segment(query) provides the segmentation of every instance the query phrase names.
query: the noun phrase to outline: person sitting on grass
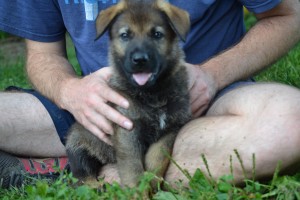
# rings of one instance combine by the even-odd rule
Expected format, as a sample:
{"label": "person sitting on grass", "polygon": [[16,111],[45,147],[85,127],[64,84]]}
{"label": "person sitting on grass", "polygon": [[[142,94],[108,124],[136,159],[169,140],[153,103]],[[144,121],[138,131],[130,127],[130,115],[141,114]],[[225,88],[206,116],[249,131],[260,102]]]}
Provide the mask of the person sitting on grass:
{"label": "person sitting on grass", "polygon": [[[277,83],[256,83],[250,78],[276,61],[300,40],[300,4],[298,0],[238,0],[234,1],[212,0],[187,1],[171,0],[169,2],[189,12],[192,25],[186,41],[182,46],[186,56],[186,66],[189,77],[190,104],[194,119],[181,129],[175,142],[172,157],[182,167],[193,173],[198,167],[207,173],[200,155],[205,154],[213,179],[230,173],[230,156],[234,154],[234,148],[238,151],[243,161],[246,177],[244,176],[237,158],[232,160],[234,182],[239,183],[252,174],[252,154],[256,156],[256,179],[268,177],[273,174],[278,161],[282,161],[282,172],[291,173],[300,160],[300,89]],[[65,137],[69,128],[76,120],[102,140],[109,143],[108,135],[114,134],[111,123],[115,123],[129,130],[135,125],[128,119],[109,106],[108,102],[116,104],[126,109],[130,105],[126,99],[108,87],[107,82],[112,73],[107,56],[108,36],[106,35],[95,42],[95,21],[98,12],[116,3],[116,1],[79,0],[54,0],[32,1],[11,0],[1,2],[0,13],[0,29],[26,39],[26,70],[35,90],[28,90],[12,86],[0,93],[0,180],[2,187],[17,186],[22,184],[25,176],[43,174],[49,177],[53,176],[53,165],[57,165],[63,170],[67,164],[65,145]],[[68,60],[66,52],[66,35],[67,31],[75,45],[76,53],[82,72],[82,76],[77,76]],[[175,165],[171,163],[164,178],[170,182],[180,179],[186,184],[188,180]],[[119,179],[115,165],[107,165],[98,174],[108,182]],[[243,18],[243,6],[256,15],[257,23],[246,33]],[[42,162],[36,158],[43,158]]]}

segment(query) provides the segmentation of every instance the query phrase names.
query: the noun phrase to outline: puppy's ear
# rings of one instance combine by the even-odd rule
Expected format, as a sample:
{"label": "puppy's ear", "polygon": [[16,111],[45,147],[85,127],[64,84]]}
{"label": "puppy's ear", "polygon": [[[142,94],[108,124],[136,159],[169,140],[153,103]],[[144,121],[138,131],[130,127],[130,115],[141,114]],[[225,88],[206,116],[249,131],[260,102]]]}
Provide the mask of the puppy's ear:
{"label": "puppy's ear", "polygon": [[157,9],[161,10],[168,17],[169,23],[172,28],[182,41],[185,41],[186,39],[187,34],[190,28],[190,23],[189,14],[185,11],[174,6],[164,0],[157,0],[155,5]]}
{"label": "puppy's ear", "polygon": [[96,20],[96,40],[102,36],[108,28],[115,18],[117,16],[127,7],[127,1],[125,0],[119,2],[119,3],[104,10],[99,13]]}

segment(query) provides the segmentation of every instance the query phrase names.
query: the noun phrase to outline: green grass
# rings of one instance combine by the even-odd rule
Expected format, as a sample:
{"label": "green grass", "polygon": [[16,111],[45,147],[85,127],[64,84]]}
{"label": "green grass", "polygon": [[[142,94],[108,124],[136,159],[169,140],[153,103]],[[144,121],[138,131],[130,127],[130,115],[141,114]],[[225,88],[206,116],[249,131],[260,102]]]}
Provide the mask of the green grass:
{"label": "green grass", "polygon": [[[160,190],[153,197],[153,199],[162,200],[207,199],[207,200],[248,199],[274,199],[279,200],[300,199],[300,173],[293,176],[278,176],[278,169],[274,174],[273,179],[265,183],[255,181],[245,178],[245,186],[238,187],[231,183],[233,176],[229,174],[225,175],[218,180],[213,180],[207,179],[202,171],[198,170],[193,174],[187,174],[184,169],[181,169],[189,179],[189,187],[184,187],[179,180],[176,188],[169,186],[166,191]],[[149,186],[149,182],[155,176],[150,173],[146,173],[141,182],[140,187],[130,189],[121,187],[116,183],[110,184],[104,183],[105,189],[98,190],[90,188],[86,186],[73,187],[77,180],[68,174],[62,172],[60,178],[53,182],[45,180],[36,179],[32,180],[31,184],[24,185],[20,188],[12,188],[8,190],[0,189],[0,199],[8,200],[13,199],[19,200],[30,199],[34,200],[45,199],[111,199],[140,199],[142,194]],[[271,67],[255,77],[256,81],[273,81],[285,83],[300,88],[300,43],[295,48]],[[5,40],[0,40],[0,89],[1,91],[8,86],[13,85],[29,88],[31,87],[27,80],[24,68],[24,54],[15,54],[19,56],[11,55],[7,48],[1,48],[6,44]],[[71,62],[78,72],[79,66],[77,62],[74,49],[68,41],[68,56]],[[252,16],[248,16],[246,20],[249,28],[255,20]],[[10,37],[7,35],[3,35],[0,31],[0,39]]]}
{"label": "green grass", "polygon": [[[24,68],[25,59],[24,56],[24,50],[22,52],[22,49],[24,49],[24,43],[21,48],[16,48],[20,42],[12,42],[9,37],[7,40],[2,39],[0,42],[0,90],[2,90],[6,87],[12,85],[16,85],[21,86],[26,88],[30,87],[29,83],[28,83],[26,74]],[[14,52],[18,50],[18,53]],[[1,33],[0,35],[4,37]]]}
{"label": "green grass", "polygon": [[[234,179],[232,175],[225,175],[217,180],[207,179],[202,171],[198,169],[192,176],[182,169],[181,170],[185,173],[189,180],[189,185],[185,188],[179,180],[174,187],[165,183],[167,190],[161,190],[158,186],[158,192],[152,196],[152,199],[159,200],[183,200],[187,199],[198,200],[227,200],[231,199],[238,200],[254,199],[261,200],[266,199],[287,200],[300,199],[300,175],[278,177],[278,169],[274,174],[273,178],[267,185],[259,182],[245,179],[245,187],[237,187],[230,182]],[[93,200],[99,199],[103,200],[114,199],[142,199],[143,192],[148,190],[150,186],[150,181],[155,177],[153,174],[146,172],[137,188],[123,188],[117,183],[110,184],[102,182],[104,186],[99,189],[94,189],[84,185],[74,187],[78,181],[70,174],[61,172],[59,179],[53,182],[42,179],[35,179],[31,180],[31,184],[24,185],[20,188],[12,188],[8,190],[0,189],[0,199],[7,200],[14,199],[27,200],[63,200],[67,199],[74,200],[84,200],[88,199]]]}
{"label": "green grass", "polygon": [[254,78],[259,81],[274,81],[287,84],[290,85],[300,88],[300,42],[298,45],[294,47],[292,51],[290,51],[287,55],[282,58],[271,67],[261,73]]}
{"label": "green grass", "polygon": [[4,32],[0,32],[0,40],[5,39],[9,37],[9,34]]}

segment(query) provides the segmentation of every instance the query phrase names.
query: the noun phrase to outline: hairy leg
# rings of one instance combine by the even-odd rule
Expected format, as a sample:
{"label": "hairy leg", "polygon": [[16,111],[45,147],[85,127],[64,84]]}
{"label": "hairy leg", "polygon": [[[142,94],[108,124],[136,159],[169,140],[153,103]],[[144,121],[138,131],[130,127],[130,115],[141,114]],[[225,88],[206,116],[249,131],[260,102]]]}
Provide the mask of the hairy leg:
{"label": "hairy leg", "polygon": [[[223,175],[230,174],[230,155],[232,159],[233,174],[236,182],[240,182],[245,178],[240,164],[234,152],[236,148],[243,162],[247,178],[252,178],[252,155],[255,154],[256,162],[256,178],[262,178],[270,176],[274,173],[277,163],[282,160],[282,168],[284,169],[299,163],[300,159],[300,90],[291,87],[278,84],[254,84],[256,85],[245,86],[234,90],[226,94],[216,101],[208,111],[207,116],[196,119],[187,124],[180,132],[175,142],[173,153],[173,157],[181,167],[186,169],[192,174],[199,167],[205,174],[207,172],[203,161],[200,156],[204,154],[207,160],[212,177],[215,179]],[[183,179],[186,184],[187,179],[178,169],[174,164],[171,164],[166,175],[166,180]]]}
{"label": "hairy leg", "polygon": [[43,106],[39,100],[30,94],[19,92],[0,92],[0,114],[0,149],[7,152],[18,155],[37,157],[57,157],[66,155],[65,149],[58,136],[52,120],[44,106]]}

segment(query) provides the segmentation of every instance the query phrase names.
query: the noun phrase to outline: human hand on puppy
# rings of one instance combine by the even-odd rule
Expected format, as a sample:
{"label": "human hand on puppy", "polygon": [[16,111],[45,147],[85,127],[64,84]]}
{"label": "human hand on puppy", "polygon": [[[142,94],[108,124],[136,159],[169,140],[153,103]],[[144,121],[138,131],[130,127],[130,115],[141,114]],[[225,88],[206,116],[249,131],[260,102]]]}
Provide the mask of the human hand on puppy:
{"label": "human hand on puppy", "polygon": [[95,135],[103,141],[111,145],[111,142],[107,134],[113,134],[113,130],[111,122],[115,123],[127,129],[132,129],[132,122],[109,105],[106,103],[110,102],[125,108],[129,108],[129,103],[126,99],[109,87],[107,83],[111,76],[112,72],[111,67],[105,67],[91,74],[80,79],[78,78],[73,79],[67,82],[64,87],[64,91],[68,94],[64,94],[64,108],[72,113],[78,122]]}
{"label": "human hand on puppy", "polygon": [[195,118],[200,116],[205,112],[209,105],[209,104],[214,97],[217,91],[216,82],[215,84],[214,80],[211,75],[202,69],[201,70],[201,66],[187,63],[185,63],[186,68],[188,74],[189,84],[190,100],[192,115]]}

